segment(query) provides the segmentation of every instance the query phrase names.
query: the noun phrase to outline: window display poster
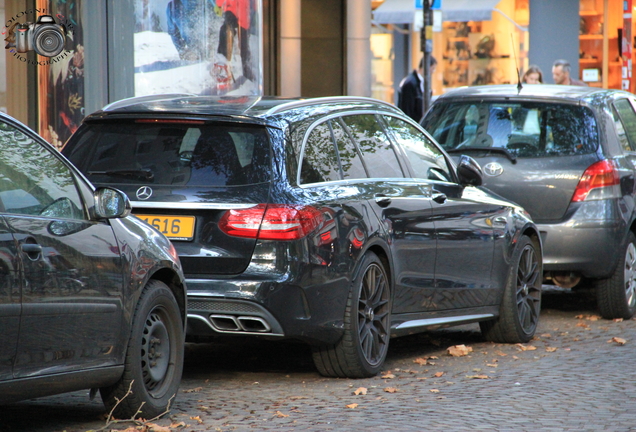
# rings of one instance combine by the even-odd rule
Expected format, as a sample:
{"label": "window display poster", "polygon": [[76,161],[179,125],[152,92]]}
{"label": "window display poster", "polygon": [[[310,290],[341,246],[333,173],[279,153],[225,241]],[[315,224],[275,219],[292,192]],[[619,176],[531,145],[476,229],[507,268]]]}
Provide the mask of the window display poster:
{"label": "window display poster", "polygon": [[187,93],[203,95],[262,95],[261,50],[261,1],[255,0],[135,0],[134,65],[135,69],[135,96],[169,93]]}
{"label": "window display poster", "polygon": [[84,110],[84,49],[82,25],[80,20],[81,14],[81,0],[37,0],[36,9],[41,12],[37,15],[50,15],[62,30],[62,36],[64,47],[56,56],[37,55],[38,102],[39,118],[39,134],[59,150],[77,128],[86,114]]}

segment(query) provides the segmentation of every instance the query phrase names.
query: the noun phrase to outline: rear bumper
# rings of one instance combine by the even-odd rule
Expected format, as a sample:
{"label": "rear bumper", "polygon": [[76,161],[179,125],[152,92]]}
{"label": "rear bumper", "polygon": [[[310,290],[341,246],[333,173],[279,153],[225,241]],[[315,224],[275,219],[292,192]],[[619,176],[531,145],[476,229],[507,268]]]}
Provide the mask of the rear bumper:
{"label": "rear bumper", "polygon": [[606,278],[612,274],[619,259],[628,229],[627,218],[621,211],[616,200],[586,202],[579,206],[570,219],[562,223],[548,224],[537,223],[543,242],[543,265],[544,271],[562,271],[577,272],[588,278]]}
{"label": "rear bumper", "polygon": [[187,337],[192,338],[223,336],[256,336],[276,339],[280,338],[299,339],[311,344],[332,344],[338,341],[342,335],[344,311],[348,295],[348,283],[344,279],[316,285],[303,286],[285,281],[265,281],[230,279],[186,279],[188,290],[188,306]]}

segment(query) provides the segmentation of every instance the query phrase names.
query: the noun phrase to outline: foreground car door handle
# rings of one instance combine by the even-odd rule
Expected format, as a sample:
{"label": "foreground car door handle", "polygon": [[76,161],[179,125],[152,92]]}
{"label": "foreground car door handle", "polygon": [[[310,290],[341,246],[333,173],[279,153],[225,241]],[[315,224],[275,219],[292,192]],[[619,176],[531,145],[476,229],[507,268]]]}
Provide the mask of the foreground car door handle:
{"label": "foreground car door handle", "polygon": [[391,198],[387,196],[380,194],[376,194],[375,196],[375,200],[378,205],[382,207],[385,207],[391,204]]}
{"label": "foreground car door handle", "polygon": [[20,249],[32,260],[36,260],[40,256],[41,256],[42,251],[42,247],[38,244],[28,243],[23,243],[20,245]]}

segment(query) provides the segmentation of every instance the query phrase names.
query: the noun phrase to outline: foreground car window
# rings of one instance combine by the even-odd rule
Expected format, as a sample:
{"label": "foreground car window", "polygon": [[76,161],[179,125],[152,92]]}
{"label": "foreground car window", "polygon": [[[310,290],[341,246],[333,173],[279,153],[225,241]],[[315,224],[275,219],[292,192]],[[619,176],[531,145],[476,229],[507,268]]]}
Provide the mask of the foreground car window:
{"label": "foreground car window", "polygon": [[139,120],[135,122],[111,122],[90,124],[68,155],[94,183],[125,183],[129,184],[230,186],[266,182],[269,178],[269,143],[265,128],[230,124],[200,124],[165,122],[146,122]]}
{"label": "foreground car window", "polygon": [[0,122],[0,210],[8,213],[72,219],[85,219],[80,197],[75,184],[73,175],[67,166],[49,150],[10,124]]}
{"label": "foreground car window", "polygon": [[313,129],[308,138],[304,148],[301,167],[301,184],[323,182],[340,180],[341,174],[332,132],[328,121],[318,125]]}
{"label": "foreground car window", "polygon": [[598,133],[595,119],[590,109],[585,107],[565,104],[530,103],[480,103],[462,102],[460,103],[443,103],[436,106],[426,120],[424,126],[443,147],[448,150],[467,148],[483,148],[494,147],[504,149],[518,157],[548,157],[586,154],[594,152],[598,146]]}

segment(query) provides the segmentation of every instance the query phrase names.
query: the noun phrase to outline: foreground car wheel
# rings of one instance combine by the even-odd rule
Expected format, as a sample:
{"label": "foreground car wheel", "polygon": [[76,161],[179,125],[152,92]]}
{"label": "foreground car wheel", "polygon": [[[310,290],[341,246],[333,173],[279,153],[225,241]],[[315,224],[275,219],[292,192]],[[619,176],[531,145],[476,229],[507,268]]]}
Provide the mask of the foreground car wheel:
{"label": "foreground car wheel", "polygon": [[610,278],[597,281],[596,286],[597,298],[597,302],[600,314],[607,319],[614,319],[619,318],[628,319],[635,315],[636,307],[636,237],[630,232],[627,239],[626,245],[615,271]]}
{"label": "foreground car wheel", "polygon": [[344,320],[345,331],[341,340],[336,344],[332,346],[314,348],[313,357],[316,367],[323,376],[334,377],[360,378],[374,376],[381,370],[387,354],[390,335],[390,290],[389,281],[383,264],[375,253],[368,252],[362,260],[362,270],[353,282],[347,303]]}
{"label": "foreground car wheel", "polygon": [[148,419],[153,418],[165,412],[178,389],[183,367],[184,331],[178,305],[170,289],[161,281],[151,280],[142,293],[136,308],[125,360],[125,370],[120,380],[113,386],[99,389],[105,405],[109,410],[115,409],[113,413],[115,418],[126,419],[136,416]]}
{"label": "foreground car wheel", "polygon": [[541,299],[542,267],[542,258],[538,244],[526,236],[522,236],[519,240],[512,256],[510,269],[500,308],[500,315],[496,320],[481,322],[480,325],[483,336],[490,341],[505,343],[526,343],[533,337],[537,327],[539,318]]}

